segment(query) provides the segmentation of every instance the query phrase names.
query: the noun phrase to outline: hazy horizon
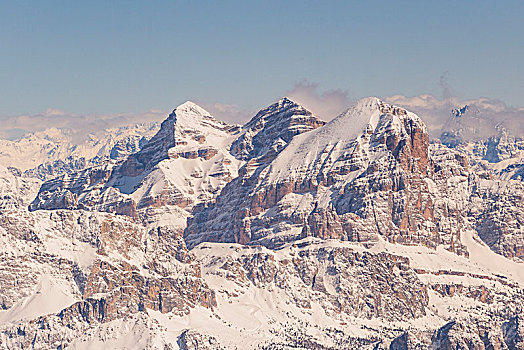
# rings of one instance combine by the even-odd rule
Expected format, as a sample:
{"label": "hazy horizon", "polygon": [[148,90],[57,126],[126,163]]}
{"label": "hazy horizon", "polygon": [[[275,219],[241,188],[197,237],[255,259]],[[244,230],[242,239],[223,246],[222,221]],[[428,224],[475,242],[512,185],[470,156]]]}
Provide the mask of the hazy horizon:
{"label": "hazy horizon", "polygon": [[387,1],[355,2],[267,2],[263,4],[228,1],[201,6],[196,3],[159,1],[153,4],[134,1],[108,3],[97,1],[82,4],[56,1],[38,3],[22,1],[14,3],[0,3],[1,34],[0,57],[0,117],[30,115],[54,109],[73,114],[94,114],[141,113],[152,110],[167,111],[186,100],[194,100],[205,105],[218,105],[234,113],[251,112],[285,95],[309,96],[332,105],[330,114],[345,102],[373,95],[384,97],[394,95],[413,96],[431,94],[440,99],[454,96],[461,101],[483,96],[504,101],[510,106],[521,107],[523,71],[521,59],[524,53],[521,15],[524,5],[516,0],[499,3],[480,1],[422,3],[405,1],[392,3]]}

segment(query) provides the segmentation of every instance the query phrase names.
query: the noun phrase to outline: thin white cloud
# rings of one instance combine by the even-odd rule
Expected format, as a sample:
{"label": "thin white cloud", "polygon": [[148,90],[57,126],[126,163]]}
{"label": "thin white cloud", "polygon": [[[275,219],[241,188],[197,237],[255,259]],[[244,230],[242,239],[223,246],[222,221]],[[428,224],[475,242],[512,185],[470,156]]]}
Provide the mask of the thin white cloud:
{"label": "thin white cloud", "polygon": [[49,109],[42,113],[21,115],[12,117],[6,117],[0,118],[0,138],[7,139],[14,139],[22,136],[25,134],[47,130],[51,128],[66,129],[71,130],[79,141],[90,133],[96,133],[105,129],[123,126],[140,123],[159,122],[166,118],[168,113],[158,110],[152,110],[148,112],[140,113],[128,113],[101,115],[85,115],[70,113],[54,109]]}
{"label": "thin white cloud", "polygon": [[347,109],[351,102],[348,91],[339,89],[329,90],[319,93],[319,84],[305,80],[303,80],[295,84],[294,88],[286,92],[286,96],[292,100],[300,104],[322,119],[329,121]]}
{"label": "thin white cloud", "polygon": [[[351,103],[351,99],[349,98],[348,91],[339,89],[329,90],[322,92],[319,91],[319,84],[303,80],[296,83],[294,87],[286,92],[284,96],[303,106],[322,119],[328,121],[334,118],[347,109]],[[205,109],[216,118],[231,124],[246,124],[258,111],[258,109],[250,109],[233,104],[229,104],[217,102],[212,103],[201,101],[196,101],[196,103]],[[263,105],[261,108],[267,107]]]}
{"label": "thin white cloud", "polygon": [[[516,108],[508,105],[500,100],[485,97],[469,100],[461,100],[453,96],[452,91],[445,72],[441,77],[439,84],[442,88],[442,99],[426,93],[410,97],[402,95],[396,95],[385,97],[385,101],[405,108],[418,114],[426,124],[432,137],[439,137],[443,129],[448,126],[452,109],[462,107],[466,104],[474,108],[482,123],[482,130],[476,130],[476,137],[483,137],[498,134],[496,126],[501,126],[507,129],[510,134],[520,137],[524,134],[524,108]],[[125,126],[139,123],[160,122],[167,117],[168,112],[157,109],[142,113],[126,113],[102,115],[85,115],[70,113],[51,108],[42,113],[21,115],[12,117],[0,117],[0,139],[15,139],[27,134],[54,128],[71,130],[80,143],[88,134],[115,127]],[[310,110],[322,119],[329,121],[341,113],[352,103],[346,90],[328,90],[323,92],[319,92],[319,84],[304,80],[299,82],[290,90],[286,92],[286,96]],[[218,119],[233,124],[243,124],[256,114],[257,110],[252,110],[232,104],[199,102],[199,104]],[[467,127],[476,127],[475,120],[467,121],[465,117],[463,121]],[[457,127],[456,122],[453,127]]]}
{"label": "thin white cloud", "polygon": [[444,101],[452,99],[455,94],[454,95],[453,89],[450,83],[449,82],[448,75],[448,71],[446,71],[441,74],[439,81],[439,85],[442,90],[442,98]]}
{"label": "thin white cloud", "polygon": [[247,122],[252,117],[256,114],[256,111],[245,108],[242,108],[237,105],[231,104],[219,103],[215,103],[197,102],[198,105],[205,109],[213,116],[217,119],[231,124],[243,124]]}
{"label": "thin white cloud", "polygon": [[[499,134],[498,128],[502,127],[511,135],[518,137],[524,136],[524,109],[509,106],[501,100],[488,98],[484,97],[475,99],[465,100],[461,100],[446,93],[450,90],[444,89],[443,98],[439,99],[432,95],[427,94],[410,97],[399,95],[385,97],[384,100],[388,102],[405,108],[418,114],[425,123],[432,137],[439,137],[442,131],[456,131],[459,127],[465,130],[464,137],[474,140]],[[452,117],[452,109],[462,108],[466,105],[469,105],[469,112],[462,118],[456,118]]]}

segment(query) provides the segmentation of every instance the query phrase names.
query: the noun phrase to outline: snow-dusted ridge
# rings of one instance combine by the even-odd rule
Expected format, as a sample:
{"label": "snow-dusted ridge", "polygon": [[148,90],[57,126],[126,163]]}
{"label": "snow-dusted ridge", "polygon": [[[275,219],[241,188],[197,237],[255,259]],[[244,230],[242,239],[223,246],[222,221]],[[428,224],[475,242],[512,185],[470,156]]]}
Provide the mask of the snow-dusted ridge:
{"label": "snow-dusted ridge", "polygon": [[370,97],[358,101],[347,110],[329,122],[324,126],[313,131],[296,137],[285,150],[279,156],[274,163],[271,170],[271,180],[275,182],[276,178],[289,176],[305,166],[312,163],[328,147],[333,147],[333,152],[342,152],[348,147],[352,147],[355,141],[360,145],[366,142],[366,135],[371,134],[375,131],[381,118],[386,119],[391,119],[391,123],[395,128],[400,129],[402,116],[398,114],[389,114],[389,112],[400,111],[420,125],[425,129],[419,117],[398,107],[387,104],[376,97]]}

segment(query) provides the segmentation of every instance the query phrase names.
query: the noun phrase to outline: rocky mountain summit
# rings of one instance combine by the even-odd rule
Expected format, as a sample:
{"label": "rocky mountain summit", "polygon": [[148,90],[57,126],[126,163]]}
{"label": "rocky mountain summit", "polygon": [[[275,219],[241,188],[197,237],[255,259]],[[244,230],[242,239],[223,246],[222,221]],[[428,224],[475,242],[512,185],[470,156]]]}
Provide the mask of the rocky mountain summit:
{"label": "rocky mountain summit", "polygon": [[[286,97],[261,110],[244,126],[224,124],[192,101],[180,105],[164,120],[154,135],[135,135],[113,146],[104,161],[92,162],[35,179],[19,169],[0,168],[0,242],[0,348],[13,349],[83,348],[205,349],[524,349],[523,307],[524,303],[524,187],[517,170],[508,174],[508,163],[520,155],[520,141],[511,137],[480,139],[475,143],[431,141],[423,121],[414,113],[371,96],[358,102],[328,124]],[[463,118],[471,110],[456,110],[453,118]]]}

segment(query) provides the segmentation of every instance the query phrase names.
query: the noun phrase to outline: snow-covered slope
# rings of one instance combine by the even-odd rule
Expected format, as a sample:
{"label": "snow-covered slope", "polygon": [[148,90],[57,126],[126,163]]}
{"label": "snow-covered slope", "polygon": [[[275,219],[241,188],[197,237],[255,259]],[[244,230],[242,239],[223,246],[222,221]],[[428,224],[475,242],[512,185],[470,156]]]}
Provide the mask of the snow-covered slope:
{"label": "snow-covered slope", "polygon": [[24,178],[19,176],[17,172],[0,165],[0,209],[6,210],[7,209],[15,209],[27,207],[35,197],[41,184],[40,180],[32,178]]}
{"label": "snow-covered slope", "polygon": [[399,110],[420,126],[423,131],[423,124],[417,116],[403,110],[387,105],[374,96],[362,100],[323,127],[312,132],[297,137],[286,149],[271,166],[269,181],[274,182],[311,172],[313,167],[317,166],[317,161],[325,161],[325,156],[329,153],[328,158],[338,159],[342,154],[353,148],[359,148],[368,141],[365,136],[375,132],[380,122],[381,133],[388,132],[402,133],[403,116],[399,112]]}
{"label": "snow-covered slope", "polygon": [[0,348],[133,349],[523,349],[524,329],[522,318],[524,299],[524,189],[522,181],[506,176],[489,176],[462,146],[452,148],[437,142],[430,144],[428,132],[418,115],[373,97],[362,100],[327,124],[286,97],[259,112],[245,126],[227,125],[190,101],[174,109],[151,139],[135,149],[125,142],[109,153],[116,159],[69,171],[44,183],[14,170],[0,167]]}

